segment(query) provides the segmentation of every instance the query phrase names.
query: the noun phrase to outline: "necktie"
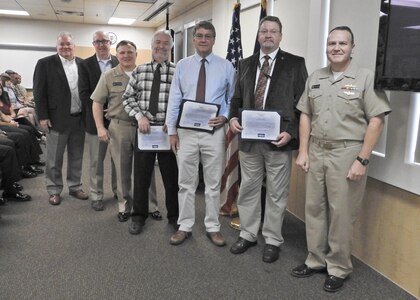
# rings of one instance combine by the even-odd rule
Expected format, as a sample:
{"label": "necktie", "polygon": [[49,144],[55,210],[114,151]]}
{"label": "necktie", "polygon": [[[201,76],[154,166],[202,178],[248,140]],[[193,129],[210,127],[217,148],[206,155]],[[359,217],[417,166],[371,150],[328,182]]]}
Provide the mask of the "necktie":
{"label": "necktie", "polygon": [[204,102],[205,100],[205,94],[206,78],[205,65],[206,59],[203,58],[201,61],[201,68],[200,68],[198,80],[197,85],[196,97],[196,101],[200,102]]}
{"label": "necktie", "polygon": [[261,68],[255,92],[255,108],[258,109],[263,109],[264,98],[265,92],[266,87],[269,74],[268,73],[269,69],[269,65],[268,61],[270,57],[268,55],[264,56],[265,60]]}
{"label": "necktie", "polygon": [[161,74],[160,71],[161,66],[160,62],[157,66],[153,76],[149,105],[149,111],[154,117],[158,111],[159,95]]}

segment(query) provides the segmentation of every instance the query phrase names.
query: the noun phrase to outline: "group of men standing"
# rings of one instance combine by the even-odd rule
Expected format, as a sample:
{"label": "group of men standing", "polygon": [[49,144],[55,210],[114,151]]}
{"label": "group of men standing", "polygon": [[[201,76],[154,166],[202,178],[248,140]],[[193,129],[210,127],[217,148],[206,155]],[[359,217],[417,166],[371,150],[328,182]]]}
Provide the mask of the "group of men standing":
{"label": "group of men standing", "polygon": [[[305,277],[324,270],[329,272],[323,288],[331,293],[339,290],[352,269],[350,260],[352,229],[363,194],[369,157],[382,129],[384,114],[391,112],[383,93],[373,90],[372,74],[350,62],[355,40],[349,27],[337,27],[328,34],[327,53],[330,65],[308,77],[304,59],[284,51],[279,46],[282,39],[282,25],[278,17],[268,16],[260,21],[258,33],[259,52],[241,61],[236,73],[231,63],[212,53],[216,32],[212,23],[204,21],[197,23],[193,31],[193,44],[197,53],[179,61],[176,66],[169,61],[173,38],[168,31],[156,31],[151,42],[152,61],[135,67],[137,51],[134,42],[123,40],[116,45],[116,58],[109,53],[110,43],[107,33],[97,32],[94,36],[95,55],[83,61],[74,56],[74,44],[70,33],[61,33],[56,41],[58,54],[39,60],[34,77],[34,95],[41,126],[47,132],[47,158],[46,177],[50,204],[60,204],[63,187],[61,172],[65,146],[69,153],[67,179],[70,195],[85,200],[89,197],[81,188],[81,170],[85,128],[90,149],[90,179],[92,206],[95,210],[103,210],[103,161],[109,143],[112,165],[112,189],[119,202],[118,220],[125,221],[131,216],[130,234],[141,234],[149,214],[149,196],[156,156],[164,184],[168,223],[174,226],[175,232],[170,239],[171,245],[179,245],[191,236],[195,218],[195,194],[199,179],[198,166],[202,163],[205,186],[205,225],[207,238],[215,245],[223,247],[226,243],[220,231],[219,213],[220,205],[220,187],[224,163],[226,122],[234,133],[240,134],[244,129],[240,123],[241,109],[278,111],[281,115],[280,131],[274,141],[240,141],[241,182],[238,203],[241,225],[239,237],[229,250],[234,254],[243,253],[256,244],[261,223],[261,186],[266,177],[266,202],[262,233],[265,243],[262,260],[270,264],[278,259],[280,247],[284,241],[281,230],[287,202],[293,150],[299,149],[297,163],[308,175],[306,194],[306,219],[309,256],[304,264],[292,270],[292,276]],[[183,99],[219,105],[219,113],[208,121],[211,132],[179,128],[177,124]],[[137,151],[136,134],[148,134],[156,124],[168,134],[172,152]],[[134,155],[134,191],[131,199],[131,166]]]}

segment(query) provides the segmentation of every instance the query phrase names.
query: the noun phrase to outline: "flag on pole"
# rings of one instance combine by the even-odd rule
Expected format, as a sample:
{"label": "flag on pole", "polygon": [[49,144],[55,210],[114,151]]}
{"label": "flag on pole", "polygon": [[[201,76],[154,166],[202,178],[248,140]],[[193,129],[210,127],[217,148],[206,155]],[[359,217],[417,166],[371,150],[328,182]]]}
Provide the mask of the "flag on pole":
{"label": "flag on pole", "polygon": [[[226,153],[226,161],[224,173],[221,182],[221,208],[220,213],[223,215],[231,215],[232,211],[232,206],[237,200],[239,188],[239,175],[238,144],[238,137],[229,128],[226,135],[225,149]],[[226,59],[229,60],[236,70],[240,59],[242,59],[242,46],[241,39],[240,16],[240,10],[241,4],[237,3],[234,7],[232,18],[232,27],[231,27],[229,40]]]}
{"label": "flag on pole", "polygon": [[[261,0],[261,6],[259,22],[260,22],[261,18],[262,20],[266,15],[267,17],[267,1],[265,0]],[[259,52],[260,48],[260,46],[258,40],[258,32],[257,32],[254,49],[253,53],[255,54],[255,53]],[[256,27],[259,28],[259,27],[260,26]]]}
{"label": "flag on pole", "polygon": [[230,61],[233,65],[236,70],[240,59],[242,59],[242,46],[241,39],[240,16],[240,10],[241,4],[237,3],[234,7],[234,11],[232,17],[232,26],[230,32],[230,36],[228,46],[226,59]]}

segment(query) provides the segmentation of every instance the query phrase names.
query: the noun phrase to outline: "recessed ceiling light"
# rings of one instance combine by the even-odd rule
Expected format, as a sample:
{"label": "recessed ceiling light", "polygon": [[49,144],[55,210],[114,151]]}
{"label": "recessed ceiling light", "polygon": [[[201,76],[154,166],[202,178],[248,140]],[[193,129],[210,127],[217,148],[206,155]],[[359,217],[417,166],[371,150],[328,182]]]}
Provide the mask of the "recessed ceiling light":
{"label": "recessed ceiling light", "polygon": [[135,22],[136,19],[122,18],[111,17],[108,22],[108,24],[119,25],[130,25]]}
{"label": "recessed ceiling light", "polygon": [[15,10],[6,10],[0,9],[0,14],[11,15],[30,16],[29,15],[29,13],[25,11]]}

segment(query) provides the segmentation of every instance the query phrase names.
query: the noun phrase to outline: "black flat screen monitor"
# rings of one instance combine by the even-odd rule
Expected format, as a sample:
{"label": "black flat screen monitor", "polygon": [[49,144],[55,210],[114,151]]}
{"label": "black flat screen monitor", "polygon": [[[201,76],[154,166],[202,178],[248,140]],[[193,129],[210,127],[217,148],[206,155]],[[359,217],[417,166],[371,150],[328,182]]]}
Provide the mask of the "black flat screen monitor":
{"label": "black flat screen monitor", "polygon": [[375,75],[375,88],[380,89],[414,91],[420,91],[420,0],[383,0],[381,6],[376,66]]}

